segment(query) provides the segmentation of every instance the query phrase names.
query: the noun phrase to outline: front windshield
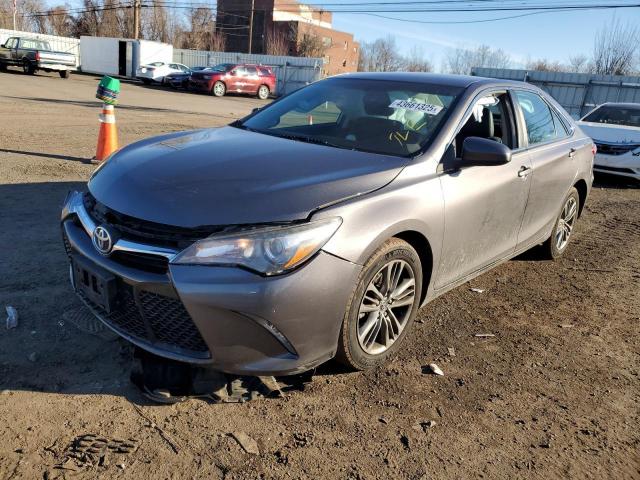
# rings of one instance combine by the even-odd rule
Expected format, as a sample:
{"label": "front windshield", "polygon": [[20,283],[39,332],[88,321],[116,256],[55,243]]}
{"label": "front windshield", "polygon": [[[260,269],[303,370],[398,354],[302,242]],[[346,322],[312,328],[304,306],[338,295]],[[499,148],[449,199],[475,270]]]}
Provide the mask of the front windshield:
{"label": "front windshield", "polygon": [[433,139],[462,88],[424,83],[414,83],[394,81],[336,78],[318,82],[298,91],[267,107],[237,126],[266,134],[337,147],[390,155],[411,156],[422,150]]}
{"label": "front windshield", "polygon": [[638,107],[628,106],[603,105],[586,116],[582,121],[589,122],[611,124],[635,127],[640,127],[640,104]]}

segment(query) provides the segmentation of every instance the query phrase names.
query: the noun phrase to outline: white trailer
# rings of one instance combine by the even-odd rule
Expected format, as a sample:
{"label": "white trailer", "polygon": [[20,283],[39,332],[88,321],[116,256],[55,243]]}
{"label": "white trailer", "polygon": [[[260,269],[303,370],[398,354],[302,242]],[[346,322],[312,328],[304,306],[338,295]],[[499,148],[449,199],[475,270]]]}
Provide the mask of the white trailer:
{"label": "white trailer", "polygon": [[173,58],[173,45],[152,41],[121,38],[81,36],[80,41],[80,64],[83,72],[113,76],[134,77],[139,66],[158,61],[170,63]]}

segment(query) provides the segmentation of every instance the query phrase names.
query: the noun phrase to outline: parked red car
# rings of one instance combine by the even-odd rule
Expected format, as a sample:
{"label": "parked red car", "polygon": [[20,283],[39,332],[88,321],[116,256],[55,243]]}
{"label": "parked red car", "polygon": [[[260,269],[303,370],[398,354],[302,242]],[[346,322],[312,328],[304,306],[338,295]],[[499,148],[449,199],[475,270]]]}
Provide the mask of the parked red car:
{"label": "parked red car", "polygon": [[256,95],[261,99],[267,99],[269,95],[275,93],[276,87],[276,77],[270,67],[261,65],[249,64],[230,64],[224,63],[193,73],[190,78],[189,85],[191,89],[208,92],[217,97],[222,97],[228,92]]}

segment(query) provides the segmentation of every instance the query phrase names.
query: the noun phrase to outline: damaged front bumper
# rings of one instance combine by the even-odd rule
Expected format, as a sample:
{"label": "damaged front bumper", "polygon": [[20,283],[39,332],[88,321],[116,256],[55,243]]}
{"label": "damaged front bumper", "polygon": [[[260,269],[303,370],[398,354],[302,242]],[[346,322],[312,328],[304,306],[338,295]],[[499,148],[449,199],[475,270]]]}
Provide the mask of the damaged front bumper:
{"label": "damaged front bumper", "polygon": [[[168,248],[138,243],[123,237],[117,239],[109,255],[101,255],[92,242],[93,233],[98,225],[84,207],[82,193],[72,191],[66,199],[61,220],[65,246],[71,262],[72,284],[83,302],[110,328],[134,344],[157,355],[185,362],[207,364],[224,372],[242,375],[284,375],[306,371],[331,358],[335,353],[339,331],[348,299],[362,267],[321,251],[303,266],[288,274],[267,278],[239,268],[208,266],[175,265],[170,262],[178,252]],[[93,272],[97,272],[98,282],[108,283],[108,305],[91,296],[86,287],[78,288]]]}

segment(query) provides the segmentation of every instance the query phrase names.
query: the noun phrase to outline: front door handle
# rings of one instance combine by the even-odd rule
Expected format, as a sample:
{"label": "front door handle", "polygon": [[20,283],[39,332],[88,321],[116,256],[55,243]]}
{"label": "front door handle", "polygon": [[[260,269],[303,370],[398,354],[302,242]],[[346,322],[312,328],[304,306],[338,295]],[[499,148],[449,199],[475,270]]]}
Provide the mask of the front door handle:
{"label": "front door handle", "polygon": [[573,158],[575,155],[577,150],[575,150],[577,149],[572,147],[571,149],[570,147],[569,155],[567,155],[571,158]]}
{"label": "front door handle", "polygon": [[518,177],[522,178],[526,178],[531,172],[532,171],[531,167],[523,166],[522,166],[520,170],[518,172]]}

